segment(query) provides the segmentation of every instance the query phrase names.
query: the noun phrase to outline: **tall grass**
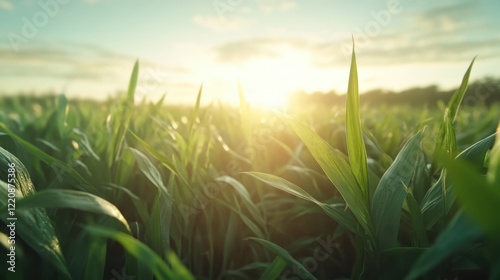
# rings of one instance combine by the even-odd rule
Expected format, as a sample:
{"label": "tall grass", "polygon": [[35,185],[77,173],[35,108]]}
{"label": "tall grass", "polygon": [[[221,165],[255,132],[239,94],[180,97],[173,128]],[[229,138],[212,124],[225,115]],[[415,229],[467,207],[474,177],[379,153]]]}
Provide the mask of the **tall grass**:
{"label": "tall grass", "polygon": [[[202,107],[203,87],[199,90],[194,108],[165,107],[163,98],[157,103],[134,103],[139,64],[134,65],[128,90],[120,99],[101,103],[67,100],[63,95],[19,102],[21,97],[3,100],[0,115],[0,219],[7,224],[7,172],[9,163],[16,164],[17,264],[15,277],[22,279],[108,279],[129,275],[138,279],[389,279],[500,278],[500,224],[494,215],[499,209],[500,145],[493,128],[498,124],[498,106],[459,111],[461,101],[466,93],[472,62],[453,98],[439,110],[421,110],[408,108],[387,108],[383,111],[363,106],[359,100],[356,57],[353,51],[345,107],[305,109],[289,115],[276,114],[251,107],[246,101],[244,90],[239,88],[240,108],[233,108],[218,104]],[[0,234],[5,256],[9,248],[6,226],[2,226]],[[2,270],[2,278],[13,277],[10,271]]]}

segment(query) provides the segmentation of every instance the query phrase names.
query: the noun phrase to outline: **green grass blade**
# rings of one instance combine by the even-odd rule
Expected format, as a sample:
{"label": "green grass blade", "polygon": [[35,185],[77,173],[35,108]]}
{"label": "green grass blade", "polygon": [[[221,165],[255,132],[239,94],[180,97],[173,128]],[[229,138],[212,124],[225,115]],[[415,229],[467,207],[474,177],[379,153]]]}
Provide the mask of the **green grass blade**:
{"label": "green grass blade", "polygon": [[413,174],[418,155],[421,151],[420,147],[423,131],[420,131],[410,139],[404,146],[397,156],[393,163],[382,177],[372,199],[371,210],[374,227],[378,248],[381,251],[394,247],[396,244],[399,228],[402,206],[406,196],[405,186],[409,185],[411,179]]}
{"label": "green grass blade", "polygon": [[[167,264],[153,251],[148,247],[139,241],[127,234],[117,231],[95,226],[86,226],[86,229],[91,233],[108,238],[112,239],[120,243],[127,252],[135,258],[143,265],[144,265],[159,279],[195,279],[189,274],[183,276],[183,278],[174,278],[180,275],[178,274],[174,274]],[[179,269],[180,263],[176,263],[177,269]]]}
{"label": "green grass blade", "polygon": [[145,232],[147,243],[158,255],[162,256],[166,256],[168,251],[170,250],[170,233],[172,225],[172,203],[170,198],[158,191],[158,194],[155,200],[151,210],[151,214],[150,218],[146,224],[146,230]]}
{"label": "green grass blade", "polygon": [[[492,186],[496,186],[496,187],[500,186],[500,137],[497,137],[493,148],[490,155],[490,161],[487,175],[487,179],[488,183]],[[497,132],[500,132],[500,123],[497,129]]]}
{"label": "green grass blade", "polygon": [[314,203],[320,207],[326,214],[349,230],[353,232],[358,232],[357,228],[358,226],[352,215],[344,210],[343,207],[338,207],[335,205],[331,205],[323,203],[318,201],[305,191],[299,187],[292,183],[282,178],[269,174],[262,173],[258,172],[244,172],[247,174],[275,188],[279,189],[295,196]]}
{"label": "green grass blade", "polygon": [[57,127],[60,139],[61,138],[62,139],[65,134],[66,130],[66,122],[67,108],[68,110],[67,104],[67,100],[64,94],[60,94],[59,96],[58,94],[57,105]]}
{"label": "green grass blade", "polygon": [[471,70],[475,60],[475,57],[470,64],[466,72],[463,77],[460,87],[456,90],[449,102],[445,110],[444,116],[440,126],[435,147],[434,151],[435,157],[437,152],[444,151],[448,151],[450,156],[454,157],[453,151],[456,143],[453,126],[455,120],[458,113],[459,108],[467,89]]}
{"label": "green grass blade", "polygon": [[216,178],[215,179],[215,180],[220,182],[224,182],[231,186],[238,194],[243,200],[253,219],[254,219],[263,225],[265,222],[259,210],[256,205],[252,200],[249,193],[245,187],[239,181],[232,177],[228,176],[220,176]]}
{"label": "green grass blade", "polygon": [[193,129],[195,124],[196,124],[196,118],[198,117],[199,113],[201,98],[203,90],[203,85],[202,83],[198,92],[195,106],[191,114],[190,119],[189,126],[189,130],[188,134],[191,139]]}
{"label": "green grass blade", "polygon": [[363,229],[368,233],[369,237],[372,237],[372,227],[371,218],[368,209],[369,208],[363,192],[359,187],[355,177],[352,173],[350,167],[342,153],[332,147],[316,133],[307,126],[296,121],[291,120],[287,120],[298,135],[302,140],[329,179],[335,186],[342,196]]}
{"label": "green grass blade", "polygon": [[281,257],[277,256],[274,260],[259,278],[261,280],[272,280],[277,279],[286,267],[286,263]]}
{"label": "green grass blade", "polygon": [[444,155],[440,154],[439,158],[444,164],[453,186],[453,190],[456,192],[458,200],[464,208],[466,214],[470,216],[472,220],[476,222],[493,238],[500,241],[500,224],[497,217],[493,213],[498,213],[500,209],[500,190],[497,185],[493,186],[488,184],[485,177],[478,172],[475,167],[464,161],[459,159],[453,160]]}
{"label": "green grass blade", "polygon": [[451,255],[456,252],[467,247],[480,238],[482,234],[480,228],[474,224],[461,213],[458,213],[450,223],[448,227],[442,232],[436,240],[434,245],[420,256],[414,264],[409,274],[405,279],[408,280],[418,279],[442,262]]}
{"label": "green grass blade", "polygon": [[418,202],[415,198],[413,194],[411,189],[405,186],[406,193],[406,202],[408,206],[410,215],[411,216],[412,234],[411,233],[412,245],[415,247],[428,247],[428,241],[423,219],[420,207]]}
{"label": "green grass blade", "polygon": [[[54,171],[58,177],[60,177],[69,182],[74,182],[76,186],[85,191],[95,194],[100,194],[100,191],[91,185],[77,172],[73,168],[67,164],[49,155],[41,150],[37,147],[25,140],[21,137],[12,132],[4,123],[0,123],[0,128],[4,130],[11,137],[20,144],[29,152],[35,157],[39,159],[54,169]],[[5,150],[0,147],[0,153]]]}
{"label": "green grass blade", "polygon": [[134,155],[139,167],[141,171],[156,188],[161,191],[167,196],[170,196],[170,194],[163,182],[163,179],[160,172],[147,156],[138,150],[133,148],[128,148]]}
{"label": "green grass blade", "polygon": [[464,96],[467,89],[470,75],[474,62],[476,58],[474,58],[471,62],[463,78],[460,86],[456,91],[450,100],[448,104],[447,108],[450,112],[450,116],[451,116],[453,122],[454,122],[458,113],[459,108]]}
{"label": "green grass blade", "polygon": [[106,215],[116,219],[123,224],[123,225],[129,232],[130,229],[127,221],[117,207],[104,199],[89,193],[74,190],[56,189],[51,190],[49,189],[25,197],[17,201],[17,208],[20,209],[45,208],[66,208]]}
{"label": "green grass blade", "polygon": [[107,162],[109,167],[112,167],[117,159],[120,152],[123,147],[126,131],[127,133],[130,121],[133,110],[134,102],[134,96],[137,85],[139,69],[139,64],[137,60],[134,65],[132,73],[130,79],[127,94],[124,99],[120,101],[118,107],[111,116],[112,130],[111,141],[110,145],[108,152]]}
{"label": "green grass blade", "polygon": [[[442,210],[443,208],[443,203],[442,186],[444,178],[441,177],[427,192],[422,200],[421,207],[423,217],[427,229],[431,229],[443,216]],[[462,152],[457,157],[457,159],[465,160],[475,166],[483,166],[485,156],[489,149],[490,150],[494,143],[496,134],[493,134],[475,143]],[[448,213],[455,200],[455,193],[451,192],[449,184],[447,192],[446,213]]]}
{"label": "green grass blade", "polygon": [[[20,236],[40,257],[46,260],[62,273],[63,276],[69,278],[69,273],[65,259],[60,247],[59,240],[45,209],[20,209],[19,204],[23,197],[27,198],[36,194],[34,186],[31,180],[30,175],[21,161],[9,152],[0,147],[0,178],[6,178],[8,182],[0,181],[0,215],[1,220],[5,222],[5,224],[9,224],[8,213],[9,184],[15,187],[17,203],[16,208],[15,215],[17,219],[15,222],[16,226],[16,234]],[[8,178],[12,178],[7,172],[13,163],[15,166],[15,174],[15,180],[8,181]]]}
{"label": "green grass blade", "polygon": [[358,81],[356,58],[353,44],[353,48],[348,87],[347,95],[346,114],[346,131],[349,162],[352,172],[364,194],[365,198],[369,201],[368,179],[366,150],[362,134],[360,121]]}
{"label": "green grass blade", "polygon": [[173,277],[174,280],[178,279],[181,280],[194,280],[194,278],[187,268],[183,265],[177,256],[171,251],[167,254],[167,258],[171,266]]}
{"label": "green grass blade", "polygon": [[164,156],[160,153],[155,148],[150,145],[144,140],[131,131],[129,129],[129,132],[145,149],[165,167],[175,175],[182,179],[186,184],[189,184],[186,177],[180,175],[177,171],[175,166],[173,162]]}
{"label": "green grass blade", "polygon": [[[17,208],[15,213],[16,221],[15,220],[16,238],[16,244],[21,239],[37,253],[41,259],[45,260],[59,270],[64,279],[70,279],[70,274],[64,256],[60,247],[60,243],[55,231],[45,209],[21,209]],[[13,221],[8,220],[7,212],[8,190],[8,184],[0,180],[0,208],[3,208],[0,214],[0,219],[7,225]],[[23,196],[19,190],[16,195],[19,202]],[[7,179],[7,176],[1,176]]]}
{"label": "green grass blade", "polygon": [[104,272],[106,261],[107,244],[105,239],[100,237],[94,237],[91,242],[85,263],[86,265],[83,279],[102,279],[104,275]]}
{"label": "green grass blade", "polygon": [[314,280],[316,279],[317,280],[317,278],[313,275],[300,263],[291,256],[288,251],[287,251],[283,248],[269,241],[257,238],[249,238],[247,239],[253,240],[259,243],[267,249],[274,253],[287,263],[288,265],[297,267],[300,271],[304,273],[309,278]]}

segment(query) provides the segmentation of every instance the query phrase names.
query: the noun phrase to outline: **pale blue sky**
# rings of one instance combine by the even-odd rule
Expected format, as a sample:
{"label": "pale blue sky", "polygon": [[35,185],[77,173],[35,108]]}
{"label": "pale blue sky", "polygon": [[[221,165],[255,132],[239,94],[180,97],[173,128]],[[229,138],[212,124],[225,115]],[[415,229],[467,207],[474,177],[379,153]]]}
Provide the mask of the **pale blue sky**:
{"label": "pale blue sky", "polygon": [[478,59],[472,74],[473,79],[485,76],[500,76],[500,18],[497,13],[500,9],[500,0],[460,1],[398,0],[387,1],[303,0],[190,0],[186,1],[78,0],[0,0],[0,93],[27,92],[65,91],[68,96],[82,96],[101,98],[125,88],[134,62],[138,58],[141,65],[141,81],[139,85],[139,96],[155,99],[165,93],[170,103],[193,103],[199,85],[204,81],[205,89],[204,102],[219,99],[226,101],[236,101],[236,81],[240,79],[250,99],[256,102],[277,103],[289,92],[302,89],[308,91],[335,89],[339,92],[346,92],[352,33],[356,39],[361,92],[375,88],[398,89],[421,85],[437,84],[444,88],[457,86],[471,59],[478,54]]}

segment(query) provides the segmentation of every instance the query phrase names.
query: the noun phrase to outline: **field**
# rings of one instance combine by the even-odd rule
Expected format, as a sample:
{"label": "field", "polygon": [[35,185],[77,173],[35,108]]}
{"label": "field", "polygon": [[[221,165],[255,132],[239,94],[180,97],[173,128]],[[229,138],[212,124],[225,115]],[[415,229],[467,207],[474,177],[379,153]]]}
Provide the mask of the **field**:
{"label": "field", "polygon": [[[168,98],[155,103],[133,101],[139,65],[133,69],[128,92],[118,98],[103,102],[67,99],[64,95],[41,97],[3,97],[0,108],[0,190],[2,262],[14,270],[19,279],[500,279],[500,179],[500,143],[494,139],[500,112],[499,105],[459,106],[466,95],[472,62],[461,81],[457,76],[458,89],[447,104],[422,108],[360,105],[356,61],[353,53],[346,103],[335,106],[312,106],[285,113],[272,112],[250,106],[245,100],[244,90],[240,90],[240,106],[235,108],[219,104],[200,106],[203,88],[190,108],[168,106]],[[8,269],[2,269],[2,279],[13,278]]]}

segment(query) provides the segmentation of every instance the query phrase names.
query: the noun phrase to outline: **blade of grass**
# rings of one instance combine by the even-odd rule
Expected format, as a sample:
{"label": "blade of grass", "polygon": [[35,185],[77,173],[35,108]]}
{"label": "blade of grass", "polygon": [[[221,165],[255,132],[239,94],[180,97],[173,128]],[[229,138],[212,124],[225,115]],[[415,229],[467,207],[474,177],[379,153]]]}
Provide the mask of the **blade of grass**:
{"label": "blade of grass", "polygon": [[493,213],[497,213],[500,209],[500,192],[498,186],[492,186],[488,184],[485,177],[478,172],[475,167],[461,160],[453,160],[442,154],[438,154],[440,161],[444,163],[450,178],[453,183],[453,190],[457,193],[457,198],[462,205],[466,214],[470,216],[472,220],[476,222],[494,239],[500,241],[500,225],[497,218]]}
{"label": "blade of grass", "polygon": [[[490,185],[496,187],[500,186],[500,137],[497,137],[494,145],[490,155],[490,159],[488,171],[487,176],[487,180]],[[497,129],[497,136],[500,131],[500,123]]]}
{"label": "blade of grass", "polygon": [[261,280],[272,280],[277,279],[285,268],[286,267],[286,263],[281,257],[277,256],[274,260],[259,278]]}
{"label": "blade of grass", "polygon": [[112,130],[111,141],[110,146],[108,151],[107,162],[109,167],[113,167],[123,146],[125,135],[128,130],[129,124],[130,122],[134,104],[134,96],[137,85],[139,69],[139,63],[137,60],[134,65],[132,73],[130,78],[129,85],[126,96],[120,102],[117,109],[111,116]]}
{"label": "blade of grass", "polygon": [[182,265],[170,256],[169,260],[174,260],[174,264],[177,271],[181,271],[183,273],[174,273],[162,259],[148,247],[131,236],[121,232],[100,227],[87,225],[86,228],[90,233],[109,238],[114,240],[121,244],[126,251],[144,265],[149,268],[158,279],[194,279],[190,274],[181,268]]}
{"label": "blade of grass", "polygon": [[401,150],[392,164],[382,177],[372,199],[371,210],[374,227],[378,248],[381,251],[394,247],[396,244],[399,228],[402,206],[406,196],[405,186],[409,184],[412,177],[420,148],[420,143],[422,139],[423,130],[421,130],[408,141]]}
{"label": "blade of grass", "polygon": [[313,280],[317,280],[317,278],[313,275],[300,263],[291,256],[288,251],[287,251],[283,248],[269,241],[257,238],[249,238],[247,239],[253,240],[259,243],[267,249],[273,252],[289,265],[294,266],[296,267],[308,277]]}
{"label": "blade of grass", "polygon": [[[426,193],[422,201],[421,206],[422,213],[427,230],[430,229],[443,217],[442,212],[443,198],[442,191],[443,177],[441,177]],[[475,143],[462,152],[457,157],[457,159],[465,160],[475,166],[483,166],[485,156],[488,150],[490,150],[495,140],[496,134],[493,134]],[[446,197],[447,201],[446,206],[446,214],[448,213],[455,200],[455,193],[451,191],[451,185],[449,185],[447,191],[448,192]]]}
{"label": "blade of grass", "polygon": [[[56,268],[65,279],[71,279],[70,274],[63,254],[61,250],[59,240],[48,216],[44,209],[16,209],[15,215],[17,219],[15,222],[16,235],[30,246],[38,255]],[[0,180],[0,208],[7,208],[8,194],[8,184]],[[8,220],[7,211],[3,210],[0,214],[0,218],[6,225],[13,221]],[[17,199],[21,201],[22,195],[18,190],[16,195]]]}
{"label": "blade of grass", "polygon": [[[60,247],[60,243],[50,219],[44,209],[19,209],[19,203],[15,212],[16,218],[16,233],[42,258],[59,270],[64,278],[70,278],[70,274],[63,254]],[[15,173],[8,174],[15,174],[15,182],[11,180],[7,183],[0,180],[0,209],[5,209],[0,212],[0,218],[7,224],[12,221],[9,220],[7,214],[12,211],[7,211],[9,194],[9,184],[11,190],[14,186],[17,202],[21,201],[23,197],[29,197],[36,194],[34,186],[31,180],[30,175],[21,161],[9,152],[0,147],[0,178],[13,178],[5,173],[14,164]]]}
{"label": "blade of grass", "polygon": [[481,230],[479,228],[460,212],[455,217],[448,226],[439,236],[436,240],[434,245],[420,256],[414,264],[408,275],[405,279],[408,280],[418,279],[442,262],[451,255],[461,249],[465,248],[481,237]]}
{"label": "blade of grass", "polygon": [[286,119],[286,120],[305,144],[328,178],[333,183],[344,199],[359,223],[368,235],[369,239],[373,239],[373,234],[371,218],[368,209],[368,204],[362,191],[359,187],[357,182],[345,157],[341,152],[333,148],[315,132],[305,125],[293,120]]}
{"label": "blade of grass", "polygon": [[[49,189],[25,197],[17,201],[17,209],[49,208],[66,208],[106,215],[116,219],[123,224],[123,225],[130,233],[130,229],[128,223],[116,206],[104,199],[89,193],[79,191],[60,189]],[[1,209],[0,211],[3,211],[7,209]]]}
{"label": "blade of grass", "polygon": [[349,162],[352,172],[368,203],[369,203],[368,177],[367,166],[367,159],[366,150],[362,134],[360,120],[358,82],[356,59],[354,48],[354,41],[353,43],[353,49],[350,69],[349,80],[346,103],[346,131]]}
{"label": "blade of grass", "polygon": [[[453,128],[453,124],[457,116],[459,108],[467,89],[471,70],[475,60],[475,57],[470,64],[466,72],[463,77],[460,87],[457,89],[448,103],[440,126],[434,151],[434,155],[436,158],[436,153],[443,151],[449,151],[449,155],[453,157],[456,155],[452,153],[453,151],[453,147],[456,146],[456,142]],[[449,133],[453,132],[453,134]]]}
{"label": "blade of grass", "polygon": [[358,232],[358,225],[351,214],[345,211],[344,205],[340,205],[340,207],[336,205],[331,205],[324,203],[318,201],[305,191],[299,187],[292,183],[282,178],[269,174],[262,173],[256,172],[246,172],[243,174],[247,174],[273,187],[281,190],[291,194],[295,196],[314,203],[320,207],[326,214],[349,230],[355,233]]}

